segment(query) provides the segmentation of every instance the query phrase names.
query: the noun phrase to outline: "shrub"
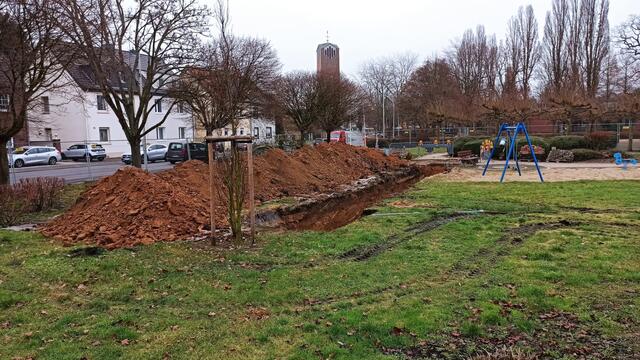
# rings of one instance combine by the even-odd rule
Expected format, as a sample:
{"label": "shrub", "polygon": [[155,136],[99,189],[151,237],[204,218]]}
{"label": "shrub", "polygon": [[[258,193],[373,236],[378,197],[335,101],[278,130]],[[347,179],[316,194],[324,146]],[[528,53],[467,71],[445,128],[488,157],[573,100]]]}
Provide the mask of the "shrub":
{"label": "shrub", "polygon": [[18,224],[24,215],[27,207],[24,200],[17,191],[16,187],[9,185],[0,185],[0,227],[5,227]]}
{"label": "shrub", "polygon": [[[530,138],[532,145],[542,147],[547,155],[549,151],[550,151],[551,147],[547,141],[547,140],[541,137],[537,137],[533,136]],[[516,144],[518,149],[521,149],[523,145],[528,145],[526,139],[527,138],[522,137],[518,136],[517,144]]]}
{"label": "shrub", "polygon": [[47,177],[38,177],[40,178],[22,179],[15,187],[20,196],[23,198],[27,206],[27,210],[33,212],[37,212],[51,209],[60,206],[61,202],[61,194],[64,186],[64,182],[61,178]]}
{"label": "shrub", "polygon": [[601,159],[606,157],[603,153],[595,150],[589,149],[573,149],[572,152],[574,156],[574,161],[583,161],[597,159]]}
{"label": "shrub", "polygon": [[[381,148],[388,148],[389,146],[389,141],[383,138],[378,138],[378,147]],[[366,146],[371,148],[375,148],[376,142],[375,137],[367,137]]]}
{"label": "shrub", "polygon": [[597,132],[593,132],[587,136],[587,138],[589,145],[588,149],[599,150],[604,150],[608,149],[615,148],[617,144],[617,140],[615,134],[612,132],[601,131]]}
{"label": "shrub", "polygon": [[[493,138],[489,137],[468,136],[464,137],[462,137],[455,139],[453,143],[453,150],[456,155],[459,151],[464,150],[473,150],[465,147],[466,144],[470,142],[477,141],[479,140],[479,144],[482,144],[482,141],[488,138],[492,138],[490,139],[493,140]],[[478,147],[478,151],[477,149],[476,154],[479,154],[479,145]],[[472,147],[475,146],[474,144]]]}
{"label": "shrub", "polygon": [[484,139],[474,139],[464,143],[459,150],[470,150],[476,155],[480,155],[480,150]]}
{"label": "shrub", "polygon": [[549,147],[551,148],[556,147],[554,148],[565,150],[569,150],[581,148],[589,148],[589,142],[587,138],[583,136],[571,135],[567,135],[565,136],[559,136],[553,137],[548,140]]}

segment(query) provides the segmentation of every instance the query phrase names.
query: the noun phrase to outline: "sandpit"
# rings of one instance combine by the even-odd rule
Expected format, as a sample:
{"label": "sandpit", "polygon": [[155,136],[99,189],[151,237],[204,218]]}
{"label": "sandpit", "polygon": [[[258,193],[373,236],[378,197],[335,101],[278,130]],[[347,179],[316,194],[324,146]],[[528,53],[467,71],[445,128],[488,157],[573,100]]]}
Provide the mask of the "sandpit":
{"label": "sandpit", "polygon": [[[85,192],[73,207],[41,228],[42,233],[66,244],[86,243],[111,249],[163,241],[179,240],[194,236],[208,229],[209,204],[208,165],[199,161],[188,161],[166,172],[151,174],[132,167],[126,167],[101,180]],[[392,155],[388,157],[373,149],[360,148],[339,144],[323,144],[313,147],[305,147],[290,155],[279,149],[270,150],[255,159],[256,199],[258,203],[283,197],[332,192],[338,187],[368,176],[405,169],[413,165]],[[222,191],[213,194],[217,210],[214,215],[217,227],[227,226],[225,201]]]}
{"label": "sandpit", "polygon": [[[636,168],[632,168],[625,170],[615,167],[595,167],[591,168],[587,167],[576,168],[560,167],[556,168],[552,167],[543,167],[542,171],[545,182],[592,180],[640,180],[640,169]],[[478,168],[467,168],[457,167],[446,173],[435,175],[433,178],[440,181],[461,182],[499,182],[501,174],[502,168],[496,168],[487,172],[486,176],[482,177],[482,169]],[[518,176],[517,172],[513,170],[508,170],[505,176],[505,182],[520,181],[539,181],[537,172],[533,168],[529,168],[522,172],[522,176]]]}

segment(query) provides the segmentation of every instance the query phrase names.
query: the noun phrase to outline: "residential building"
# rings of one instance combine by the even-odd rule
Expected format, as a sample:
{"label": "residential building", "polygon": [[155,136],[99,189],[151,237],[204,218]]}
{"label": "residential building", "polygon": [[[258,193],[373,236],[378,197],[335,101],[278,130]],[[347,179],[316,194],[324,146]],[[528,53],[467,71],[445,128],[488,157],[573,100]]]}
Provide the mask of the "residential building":
{"label": "residential building", "polygon": [[[241,119],[238,123],[236,135],[252,135],[254,138],[254,144],[275,144],[275,121],[270,119],[262,118],[253,118],[251,119]],[[231,136],[233,131],[231,125],[220,129],[214,130],[214,136]],[[203,139],[207,135],[204,129],[198,123],[196,126],[196,139]]]}
{"label": "residential building", "polygon": [[[39,99],[40,104],[30,112],[26,139],[15,139],[15,145],[53,145],[63,150],[74,144],[85,143],[97,143],[103,145],[109,157],[118,157],[131,148],[117,118],[106,102],[94,77],[89,66],[79,61],[68,67],[55,91],[46,93]],[[182,106],[174,106],[162,125],[146,135],[146,142],[167,144],[181,138],[194,137],[191,117]],[[153,110],[148,118],[147,127],[152,127],[161,122],[173,101],[159,94],[150,105]]]}

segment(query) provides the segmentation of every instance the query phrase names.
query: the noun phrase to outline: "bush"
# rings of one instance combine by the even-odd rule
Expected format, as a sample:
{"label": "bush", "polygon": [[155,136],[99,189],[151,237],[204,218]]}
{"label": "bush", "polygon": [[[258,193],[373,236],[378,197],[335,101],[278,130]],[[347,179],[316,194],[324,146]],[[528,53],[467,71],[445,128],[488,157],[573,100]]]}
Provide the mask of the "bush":
{"label": "bush", "polygon": [[21,197],[16,188],[16,187],[9,185],[0,185],[0,227],[5,227],[15,225],[19,223],[25,213],[26,205],[25,201]]}
{"label": "bush", "polygon": [[[378,138],[378,147],[381,148],[388,148],[390,143],[389,141],[383,138]],[[376,142],[375,137],[367,137],[366,146],[370,148],[374,148],[376,144]]]}
{"label": "bush", "polygon": [[574,161],[583,161],[597,159],[602,159],[606,157],[602,152],[590,149],[573,149],[572,152],[574,156]]}
{"label": "bush", "polygon": [[484,139],[474,139],[464,143],[460,148],[459,151],[464,150],[470,150],[476,155],[480,155],[480,150]]}
{"label": "bush", "polygon": [[[456,139],[453,143],[453,151],[456,156],[458,152],[462,150],[471,150],[473,149],[465,148],[465,144],[469,143],[467,142],[478,141],[479,139],[479,143],[482,144],[482,141],[488,138],[491,138],[491,140],[495,140],[494,139],[490,137],[467,136],[465,137],[461,137]],[[479,145],[477,150],[476,154],[479,154]],[[472,147],[475,146],[474,144]]]}
{"label": "bush", "polygon": [[[545,138],[532,136],[530,138],[532,145],[541,147],[545,150],[545,154],[548,154],[551,148],[551,147]],[[521,138],[519,134],[518,138],[516,146],[518,147],[516,148],[521,150],[522,146],[528,145],[526,139],[527,138],[522,137]]]}
{"label": "bush", "polygon": [[62,201],[62,190],[64,186],[63,179],[49,177],[43,178],[23,179],[18,184],[12,185],[3,185],[0,189],[0,226],[10,226],[19,223],[27,213],[44,211],[52,209],[60,206]]}
{"label": "bush", "polygon": [[61,202],[61,194],[64,186],[64,182],[61,178],[47,177],[38,177],[40,178],[22,179],[17,185],[17,190],[25,201],[28,207],[28,211],[34,212],[45,211],[60,206]]}
{"label": "bush", "polygon": [[589,149],[598,150],[604,150],[608,149],[615,148],[617,144],[617,140],[614,132],[610,132],[600,131],[598,132],[593,132],[586,137],[589,143]]}
{"label": "bush", "polygon": [[589,148],[589,141],[586,137],[582,136],[572,135],[568,135],[564,136],[559,136],[553,137],[548,140],[549,147],[551,148],[556,147],[554,148],[565,150],[569,150],[581,148]]}

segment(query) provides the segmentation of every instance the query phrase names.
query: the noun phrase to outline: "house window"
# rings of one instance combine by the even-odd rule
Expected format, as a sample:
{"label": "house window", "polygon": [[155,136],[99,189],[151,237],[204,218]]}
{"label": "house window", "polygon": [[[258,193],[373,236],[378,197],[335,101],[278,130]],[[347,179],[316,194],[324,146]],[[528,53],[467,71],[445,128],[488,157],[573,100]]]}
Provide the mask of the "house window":
{"label": "house window", "polygon": [[181,114],[185,112],[185,107],[183,102],[179,102],[178,104],[177,102],[177,113],[180,113]]}
{"label": "house window", "polygon": [[99,128],[99,134],[100,142],[109,142],[110,136],[110,129],[107,127],[103,127]]}
{"label": "house window", "polygon": [[229,134],[229,130],[230,129],[226,128],[224,130],[224,136],[228,136]]}
{"label": "house window", "polygon": [[178,137],[181,139],[185,139],[186,137],[186,128],[184,127],[179,127],[178,130]]}
{"label": "house window", "polygon": [[156,113],[162,113],[162,99],[156,99],[155,102],[154,108]]}
{"label": "house window", "polygon": [[254,127],[254,132],[253,136],[256,138],[259,138],[259,127]]}
{"label": "house window", "polygon": [[0,95],[0,112],[7,112],[9,109],[9,95]]}
{"label": "house window", "polygon": [[41,96],[42,106],[42,113],[45,114],[49,114],[50,112],[50,108],[49,97],[47,96],[43,96],[42,98]]}
{"label": "house window", "polygon": [[244,130],[242,127],[240,130],[240,135],[244,135]]}
{"label": "house window", "polygon": [[103,95],[97,95],[97,99],[96,97],[97,103],[97,107],[98,111],[106,111],[107,109],[106,102]]}
{"label": "house window", "polygon": [[164,139],[165,137],[165,127],[159,127],[157,128],[156,129],[156,133],[157,139]]}
{"label": "house window", "polygon": [[45,139],[48,141],[52,141],[53,139],[52,133],[52,129],[50,128],[45,128]]}
{"label": "house window", "polygon": [[268,126],[270,127],[266,127],[266,138],[270,139],[271,137],[272,139],[272,127]]}

